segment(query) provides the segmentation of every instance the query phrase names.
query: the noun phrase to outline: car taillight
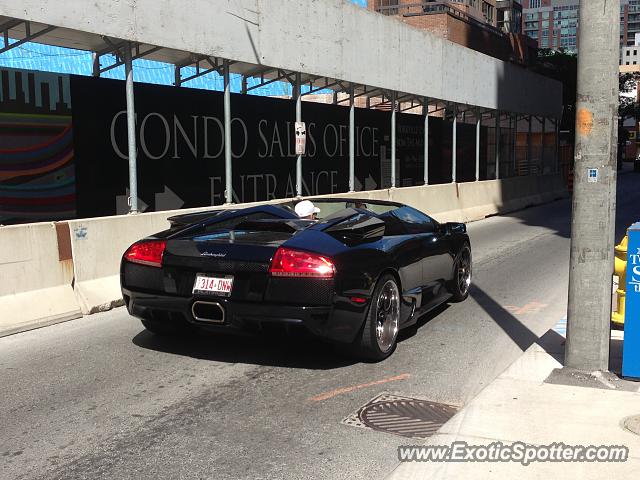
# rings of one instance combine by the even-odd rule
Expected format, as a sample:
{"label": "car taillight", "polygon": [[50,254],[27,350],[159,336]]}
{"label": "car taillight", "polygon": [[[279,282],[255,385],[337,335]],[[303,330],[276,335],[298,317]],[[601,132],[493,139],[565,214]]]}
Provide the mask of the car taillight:
{"label": "car taillight", "polygon": [[327,257],[313,253],[280,247],[276,252],[271,263],[269,272],[272,276],[285,277],[333,278],[335,273],[335,267],[332,261]]}
{"label": "car taillight", "polygon": [[133,244],[126,252],[124,258],[128,261],[144,265],[156,267],[161,267],[164,252],[166,245],[166,240],[155,240],[151,241],[144,241]]}

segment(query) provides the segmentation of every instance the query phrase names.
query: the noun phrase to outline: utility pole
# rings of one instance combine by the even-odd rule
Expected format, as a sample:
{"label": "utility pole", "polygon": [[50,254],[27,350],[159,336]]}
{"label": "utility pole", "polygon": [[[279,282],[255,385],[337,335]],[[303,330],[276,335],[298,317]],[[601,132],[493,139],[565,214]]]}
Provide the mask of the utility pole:
{"label": "utility pole", "polygon": [[616,182],[616,155],[620,0],[588,0],[580,3],[579,22],[580,46],[578,56],[575,153],[568,310],[568,326],[565,356],[565,367],[587,372],[608,370],[614,243]]}

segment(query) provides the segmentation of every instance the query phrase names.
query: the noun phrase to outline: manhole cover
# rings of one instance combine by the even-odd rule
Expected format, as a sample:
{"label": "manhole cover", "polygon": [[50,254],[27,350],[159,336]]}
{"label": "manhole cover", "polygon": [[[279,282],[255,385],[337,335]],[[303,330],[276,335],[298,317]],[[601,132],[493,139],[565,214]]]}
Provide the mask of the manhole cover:
{"label": "manhole cover", "polygon": [[623,419],[623,428],[630,432],[635,434],[640,435],[640,415],[636,415],[638,416],[633,416]]}
{"label": "manhole cover", "polygon": [[354,426],[369,428],[374,430],[412,438],[427,438],[432,435],[457,412],[458,408],[454,406],[430,401],[428,400],[389,394],[381,394],[362,407],[355,413],[344,419],[342,423]]}

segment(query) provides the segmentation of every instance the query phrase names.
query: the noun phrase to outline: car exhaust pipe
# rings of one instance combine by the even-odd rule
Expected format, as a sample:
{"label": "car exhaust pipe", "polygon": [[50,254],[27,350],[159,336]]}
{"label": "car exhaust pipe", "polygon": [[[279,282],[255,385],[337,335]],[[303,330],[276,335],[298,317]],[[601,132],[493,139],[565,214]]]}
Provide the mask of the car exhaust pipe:
{"label": "car exhaust pipe", "polygon": [[225,321],[225,313],[224,308],[218,302],[198,301],[193,303],[191,310],[193,317],[196,321],[200,322],[216,324],[223,324]]}

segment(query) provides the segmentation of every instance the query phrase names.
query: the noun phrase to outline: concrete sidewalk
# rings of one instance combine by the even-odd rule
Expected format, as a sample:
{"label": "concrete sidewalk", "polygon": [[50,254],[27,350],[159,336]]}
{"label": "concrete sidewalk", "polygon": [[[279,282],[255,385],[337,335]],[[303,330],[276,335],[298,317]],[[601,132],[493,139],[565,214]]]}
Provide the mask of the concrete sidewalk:
{"label": "concrete sidewalk", "polygon": [[[550,330],[514,363],[427,441],[425,445],[449,445],[455,441],[464,441],[471,445],[488,445],[497,441],[508,444],[518,441],[534,445],[545,445],[560,442],[570,445],[626,445],[629,449],[629,459],[622,463],[533,463],[525,467],[519,463],[466,462],[450,463],[418,462],[402,463],[389,475],[388,480],[463,479],[535,479],[566,478],[596,479],[609,478],[637,478],[640,467],[640,437],[622,428],[624,418],[640,414],[640,383],[604,377],[589,377],[589,387],[577,386],[583,381],[575,376],[572,386],[557,384],[565,376],[553,371],[561,366],[564,353],[564,337],[555,330]],[[622,332],[614,331],[612,335],[612,370],[618,366]]]}

